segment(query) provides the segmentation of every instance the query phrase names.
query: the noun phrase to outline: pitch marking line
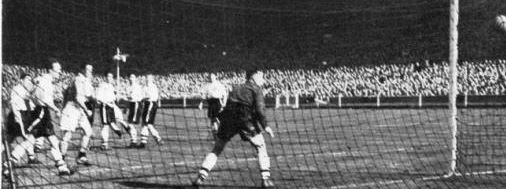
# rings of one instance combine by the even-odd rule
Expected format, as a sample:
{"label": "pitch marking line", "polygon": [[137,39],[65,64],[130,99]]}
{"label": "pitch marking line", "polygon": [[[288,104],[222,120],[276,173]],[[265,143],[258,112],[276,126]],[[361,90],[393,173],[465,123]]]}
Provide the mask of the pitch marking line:
{"label": "pitch marking line", "polygon": [[[390,185],[400,183],[402,183],[407,180],[388,180],[390,181],[369,182],[356,184],[356,183],[349,184],[329,187],[332,189],[355,188],[357,188],[364,187],[378,185]],[[483,175],[502,174],[506,173],[506,170],[498,170],[496,171],[487,171],[473,172],[469,172],[462,174],[463,173],[459,173],[453,174],[458,177],[464,176]],[[410,181],[417,180],[427,181],[431,180],[444,179],[446,178],[443,176],[426,176],[426,177],[407,179],[408,180],[412,180]]]}
{"label": "pitch marking line", "polygon": [[426,123],[420,122],[418,123],[414,123],[398,124],[386,124],[372,125],[372,127],[408,127],[420,125],[435,125],[440,124],[438,125],[442,124],[442,122],[438,122]]}

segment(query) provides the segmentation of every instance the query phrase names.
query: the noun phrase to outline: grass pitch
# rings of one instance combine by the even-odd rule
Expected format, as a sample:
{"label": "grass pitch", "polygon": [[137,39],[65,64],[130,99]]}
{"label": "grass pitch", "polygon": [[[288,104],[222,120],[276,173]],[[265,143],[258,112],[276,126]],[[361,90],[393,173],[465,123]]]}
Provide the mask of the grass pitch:
{"label": "grass pitch", "polygon": [[[448,109],[425,108],[423,109],[294,109],[268,110],[269,123],[276,133],[275,139],[265,135],[271,162],[272,177],[278,188],[506,188],[506,120],[506,108],[459,109],[458,146],[458,174],[451,178],[442,178],[449,168],[451,153],[451,129],[448,123]],[[213,141],[208,127],[209,123],[205,111],[194,109],[171,109],[167,108],[158,110],[156,127],[164,140],[164,145],[157,145],[151,136],[148,145],[145,149],[128,149],[129,138],[125,130],[122,139],[111,133],[111,151],[99,151],[101,126],[97,117],[94,126],[94,135],[88,157],[94,165],[90,167],[76,166],[75,162],[80,138],[79,133],[74,135],[67,162],[77,172],[71,176],[57,176],[53,160],[45,153],[37,153],[38,158],[45,164],[39,165],[27,165],[24,160],[14,168],[19,188],[189,188],[206,153],[212,149]],[[256,155],[252,147],[237,136],[227,146],[203,188],[259,188],[261,183]],[[61,136],[58,128],[56,133]]]}

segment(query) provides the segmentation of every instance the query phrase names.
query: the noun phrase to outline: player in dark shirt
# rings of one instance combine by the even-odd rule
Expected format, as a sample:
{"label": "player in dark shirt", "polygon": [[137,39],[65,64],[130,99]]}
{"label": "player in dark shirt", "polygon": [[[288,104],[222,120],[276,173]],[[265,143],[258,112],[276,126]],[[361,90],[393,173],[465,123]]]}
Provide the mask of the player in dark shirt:
{"label": "player in dark shirt", "polygon": [[275,137],[273,131],[267,124],[265,113],[265,109],[264,98],[261,86],[264,84],[263,73],[255,70],[246,72],[247,83],[233,87],[224,110],[218,116],[220,123],[218,130],[217,136],[213,150],[208,154],[203,162],[197,178],[193,183],[194,186],[200,186],[209,175],[209,173],[216,163],[218,155],[221,154],[226,144],[231,138],[237,134],[245,141],[249,141],[254,147],[258,153],[258,157],[262,182],[262,187],[267,188],[275,186],[270,178],[270,161],[268,156],[265,141],[261,131],[267,132],[271,137]]}

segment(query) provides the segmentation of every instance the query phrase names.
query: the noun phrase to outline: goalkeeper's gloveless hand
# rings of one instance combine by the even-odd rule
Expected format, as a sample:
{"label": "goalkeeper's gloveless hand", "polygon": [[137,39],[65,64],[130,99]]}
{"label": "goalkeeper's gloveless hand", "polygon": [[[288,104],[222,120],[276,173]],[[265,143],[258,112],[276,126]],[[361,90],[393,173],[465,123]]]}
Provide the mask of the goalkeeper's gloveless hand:
{"label": "goalkeeper's gloveless hand", "polygon": [[267,133],[272,137],[270,138],[274,137],[274,133],[271,127],[265,127],[265,129],[264,129],[266,133]]}

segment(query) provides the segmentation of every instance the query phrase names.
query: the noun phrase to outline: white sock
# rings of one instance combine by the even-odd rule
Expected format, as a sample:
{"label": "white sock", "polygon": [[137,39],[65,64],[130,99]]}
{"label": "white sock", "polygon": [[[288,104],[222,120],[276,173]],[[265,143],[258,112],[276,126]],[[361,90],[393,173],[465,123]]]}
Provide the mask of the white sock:
{"label": "white sock", "polygon": [[61,142],[60,149],[62,155],[66,155],[68,148],[68,142],[70,141],[72,134],[70,131],[66,131],[65,133],[64,131],[64,135]]}
{"label": "white sock", "polygon": [[262,135],[260,133],[259,136],[255,136],[256,143],[255,147],[257,151],[258,157],[258,161],[262,179],[268,179],[270,176],[270,161],[267,151],[266,145]]}
{"label": "white sock", "polygon": [[137,138],[137,131],[134,125],[128,125],[129,129],[127,129],[131,137],[131,142],[133,143],[137,143],[138,139]]}
{"label": "white sock", "polygon": [[104,125],[101,131],[102,141],[102,145],[108,145],[109,133],[109,125]]}
{"label": "white sock", "polygon": [[[50,151],[57,165],[60,165],[65,163],[63,160],[62,153],[58,146],[59,141],[57,137],[53,135],[51,136],[49,136],[48,139],[51,145],[51,149]],[[61,144],[63,145],[63,141]]]}
{"label": "white sock", "polygon": [[88,146],[91,136],[89,135],[84,134],[86,135],[82,136],[82,138],[80,152],[82,152],[86,153],[88,149]]}
{"label": "white sock", "polygon": [[216,163],[217,161],[217,155],[214,153],[209,153],[205,158],[202,164],[202,168],[199,173],[204,176],[207,177],[209,170],[210,172]]}

